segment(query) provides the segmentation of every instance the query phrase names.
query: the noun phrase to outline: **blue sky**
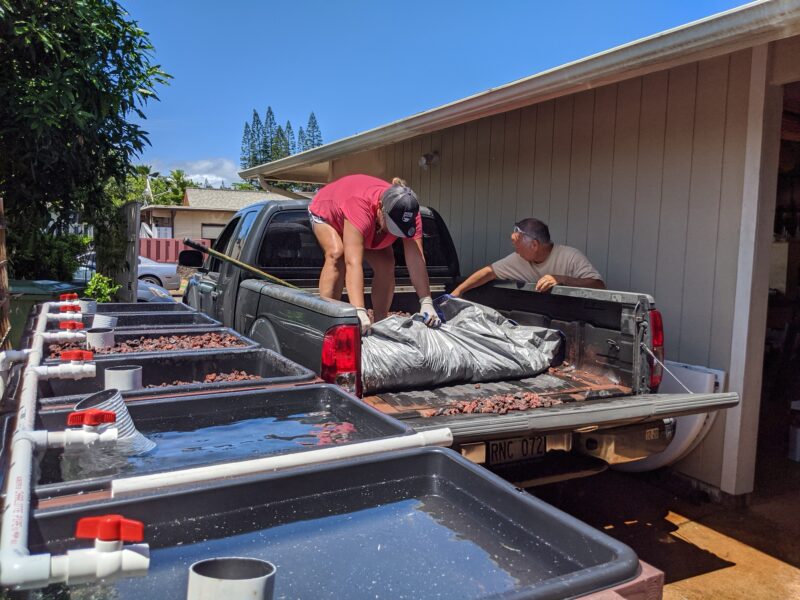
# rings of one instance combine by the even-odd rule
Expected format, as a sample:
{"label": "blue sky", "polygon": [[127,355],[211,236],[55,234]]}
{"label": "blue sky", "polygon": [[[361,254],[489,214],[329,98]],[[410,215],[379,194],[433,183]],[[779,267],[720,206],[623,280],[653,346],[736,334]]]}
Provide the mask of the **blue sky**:
{"label": "blue sky", "polygon": [[170,85],[160,90],[160,99],[145,108],[152,145],[140,159],[163,173],[178,167],[200,181],[207,177],[212,184],[236,181],[243,124],[255,108],[262,114],[271,105],[280,124],[290,120],[296,132],[314,110],[326,143],[675,26],[744,4],[733,0],[657,1],[641,0],[536,2],[532,1],[338,0],[316,1],[199,0],[189,1],[123,0],[123,5],[148,33],[155,46],[155,61],[174,77]]}

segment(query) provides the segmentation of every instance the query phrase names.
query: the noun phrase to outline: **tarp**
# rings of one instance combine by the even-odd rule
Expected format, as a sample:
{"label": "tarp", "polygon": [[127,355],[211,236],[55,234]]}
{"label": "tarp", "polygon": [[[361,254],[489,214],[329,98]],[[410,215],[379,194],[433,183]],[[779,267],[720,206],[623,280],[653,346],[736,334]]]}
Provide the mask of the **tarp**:
{"label": "tarp", "polygon": [[542,327],[518,325],[493,309],[458,298],[450,297],[439,303],[439,308],[446,321],[440,328],[432,329],[426,326],[419,315],[411,317],[392,316],[373,325],[371,334],[362,338],[362,381],[365,394],[385,390],[417,389],[454,383],[480,382],[531,377],[547,370],[560,348],[563,338],[559,331]]}

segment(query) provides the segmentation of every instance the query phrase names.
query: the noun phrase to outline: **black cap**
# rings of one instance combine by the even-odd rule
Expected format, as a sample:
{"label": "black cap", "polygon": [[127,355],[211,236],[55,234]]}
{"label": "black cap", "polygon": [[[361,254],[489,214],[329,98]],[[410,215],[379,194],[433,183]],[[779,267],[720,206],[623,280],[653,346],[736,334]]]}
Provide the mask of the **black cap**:
{"label": "black cap", "polygon": [[416,232],[416,218],[419,212],[419,203],[416,195],[410,187],[399,185],[393,185],[384,192],[381,197],[382,208],[388,231],[397,237],[412,238]]}

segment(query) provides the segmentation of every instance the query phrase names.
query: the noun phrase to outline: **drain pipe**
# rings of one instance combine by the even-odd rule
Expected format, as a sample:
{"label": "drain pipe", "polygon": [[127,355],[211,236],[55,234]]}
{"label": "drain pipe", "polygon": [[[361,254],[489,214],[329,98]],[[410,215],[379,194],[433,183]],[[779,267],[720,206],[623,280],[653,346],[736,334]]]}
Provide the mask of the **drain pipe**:
{"label": "drain pipe", "polygon": [[232,463],[226,463],[120,479],[114,479],[111,483],[111,496],[150,490],[157,488],[198,483],[216,479],[228,478],[315,464],[337,460],[354,458],[383,452],[428,446],[451,446],[454,439],[450,428],[442,428],[413,434],[326,448]]}
{"label": "drain pipe", "polygon": [[[74,567],[82,578],[92,571],[98,578],[122,572],[139,572],[149,564],[149,554],[140,548],[126,549],[119,544],[108,545],[98,536],[95,548],[82,551],[77,564],[70,558],[74,553],[68,552],[65,558],[48,554],[31,555],[27,547],[31,500],[33,457],[40,436],[34,432],[39,378],[68,376],[73,378],[92,377],[96,375],[95,365],[84,363],[92,358],[91,352],[64,356],[71,362],[58,365],[40,365],[43,358],[45,344],[54,341],[73,341],[84,338],[83,334],[69,331],[46,332],[49,311],[53,303],[44,303],[38,317],[23,377],[18,410],[16,427],[12,441],[10,466],[6,476],[7,484],[0,533],[0,586],[16,589],[29,589],[63,581],[72,581],[69,568]],[[131,552],[138,557],[122,559],[120,552],[130,556]]]}

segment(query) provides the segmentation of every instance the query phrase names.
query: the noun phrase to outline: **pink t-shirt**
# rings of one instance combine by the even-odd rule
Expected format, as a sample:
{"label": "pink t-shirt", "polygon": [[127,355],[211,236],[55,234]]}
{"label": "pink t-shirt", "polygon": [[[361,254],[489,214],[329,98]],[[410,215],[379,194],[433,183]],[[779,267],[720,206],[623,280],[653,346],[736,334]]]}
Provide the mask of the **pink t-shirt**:
{"label": "pink t-shirt", "polygon": [[[366,175],[349,175],[332,182],[320,189],[314,197],[309,207],[310,211],[323,219],[343,237],[344,222],[346,218],[363,236],[365,249],[382,249],[391,245],[398,238],[387,231],[376,236],[377,209],[382,193],[392,185],[381,179]],[[412,239],[422,239],[422,224],[421,217],[418,212],[416,219],[416,232]]]}

